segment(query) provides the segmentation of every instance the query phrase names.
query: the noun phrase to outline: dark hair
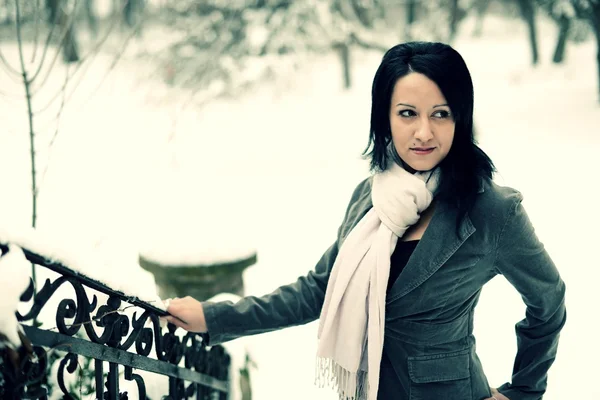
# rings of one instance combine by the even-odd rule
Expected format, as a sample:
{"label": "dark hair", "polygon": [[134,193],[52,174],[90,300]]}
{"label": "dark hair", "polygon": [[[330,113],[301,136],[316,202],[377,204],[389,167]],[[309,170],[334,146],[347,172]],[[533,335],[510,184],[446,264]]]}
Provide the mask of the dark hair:
{"label": "dark hair", "polygon": [[372,88],[372,101],[369,142],[363,154],[370,159],[371,171],[384,171],[391,160],[388,151],[388,146],[392,140],[389,116],[392,94],[397,80],[413,72],[423,74],[437,84],[447,101],[455,120],[455,132],[453,142],[449,153],[439,165],[441,169],[441,177],[436,199],[449,203],[458,209],[457,230],[460,222],[473,205],[482,179],[491,179],[495,170],[493,162],[476,144],[473,127],[473,107],[474,99],[472,79],[464,60],[456,50],[444,43],[420,42],[409,42],[394,46],[386,52],[375,75]]}

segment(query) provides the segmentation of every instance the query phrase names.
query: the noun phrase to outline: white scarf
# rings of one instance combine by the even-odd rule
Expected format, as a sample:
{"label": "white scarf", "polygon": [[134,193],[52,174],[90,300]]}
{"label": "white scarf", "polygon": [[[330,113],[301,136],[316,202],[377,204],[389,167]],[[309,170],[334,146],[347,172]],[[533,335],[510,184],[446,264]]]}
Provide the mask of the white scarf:
{"label": "white scarf", "polygon": [[429,207],[438,184],[439,170],[411,174],[393,161],[387,170],[374,175],[371,195],[373,206],[351,231],[340,248],[330,275],[321,314],[318,334],[317,367],[316,383],[322,388],[326,383],[337,388],[341,400],[376,400],[379,382],[379,373],[384,338],[386,290],[390,271],[390,259],[399,237],[403,236],[406,230],[418,221],[422,212]]}

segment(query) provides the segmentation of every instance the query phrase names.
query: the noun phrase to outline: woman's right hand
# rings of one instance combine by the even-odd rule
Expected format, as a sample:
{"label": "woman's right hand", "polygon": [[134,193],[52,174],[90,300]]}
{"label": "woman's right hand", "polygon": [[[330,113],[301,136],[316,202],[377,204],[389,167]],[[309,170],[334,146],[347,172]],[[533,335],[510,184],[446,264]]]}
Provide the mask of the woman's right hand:
{"label": "woman's right hand", "polygon": [[167,311],[170,315],[165,317],[167,321],[190,332],[202,333],[207,332],[207,328],[202,304],[197,300],[189,296],[182,298],[175,298],[166,302],[167,306]]}

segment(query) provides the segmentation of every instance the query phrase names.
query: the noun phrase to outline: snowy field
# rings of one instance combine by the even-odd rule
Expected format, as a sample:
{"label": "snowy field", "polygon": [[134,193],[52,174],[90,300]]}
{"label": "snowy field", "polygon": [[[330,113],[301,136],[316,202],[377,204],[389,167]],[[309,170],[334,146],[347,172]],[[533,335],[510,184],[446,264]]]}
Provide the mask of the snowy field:
{"label": "snowy field", "polygon": [[[74,245],[92,243],[129,268],[115,268],[124,280],[153,286],[152,278],[135,266],[136,249],[163,246],[172,240],[202,247],[226,241],[231,248],[256,248],[260,260],[245,273],[247,295],[265,294],[309,271],[334,238],[352,189],[367,173],[366,163],[359,158],[367,139],[371,81],[381,54],[353,52],[354,88],[342,92],[340,66],[335,56],[318,59],[274,91],[269,85],[237,99],[216,103],[199,110],[179,107],[185,96],[157,82],[135,80],[142,66],[125,60],[102,82],[110,57],[99,57],[87,71],[61,119],[60,132],[50,154],[42,150],[53,136],[52,109],[38,118],[41,171],[49,165],[40,193],[39,229],[66,238]],[[520,21],[487,21],[482,39],[461,35],[455,45],[470,66],[475,85],[476,121],[480,144],[500,169],[496,181],[521,190],[531,219],[567,284],[568,322],[562,333],[558,357],[550,373],[547,400],[600,398],[600,389],[596,384],[600,351],[595,345],[600,328],[596,286],[600,278],[597,250],[600,215],[598,211],[597,154],[600,147],[600,106],[598,102],[594,43],[569,44],[566,66],[554,66],[550,62],[556,32],[554,26],[540,23],[541,65],[532,69],[524,25]],[[317,324],[313,324],[245,339],[259,367],[253,373],[254,399],[336,399],[331,391],[313,387]],[[485,286],[477,312],[475,328],[479,354],[491,384],[497,386],[509,380],[516,348],[514,324],[525,315],[521,298],[500,276]],[[0,96],[0,170],[4,171],[0,201],[0,221],[4,227],[28,225],[30,220],[29,150],[25,111],[22,100]],[[20,96],[21,88],[0,74],[1,91]],[[16,48],[3,42],[3,54],[16,63]]]}

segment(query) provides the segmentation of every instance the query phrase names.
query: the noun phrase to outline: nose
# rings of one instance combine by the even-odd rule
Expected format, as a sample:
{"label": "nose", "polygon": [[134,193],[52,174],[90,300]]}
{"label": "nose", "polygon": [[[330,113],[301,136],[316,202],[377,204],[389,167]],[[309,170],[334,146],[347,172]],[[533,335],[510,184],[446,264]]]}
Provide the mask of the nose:
{"label": "nose", "polygon": [[433,138],[433,133],[430,121],[427,117],[422,117],[424,118],[420,118],[414,134],[415,139],[419,140],[421,142],[425,143],[429,141],[429,140]]}

